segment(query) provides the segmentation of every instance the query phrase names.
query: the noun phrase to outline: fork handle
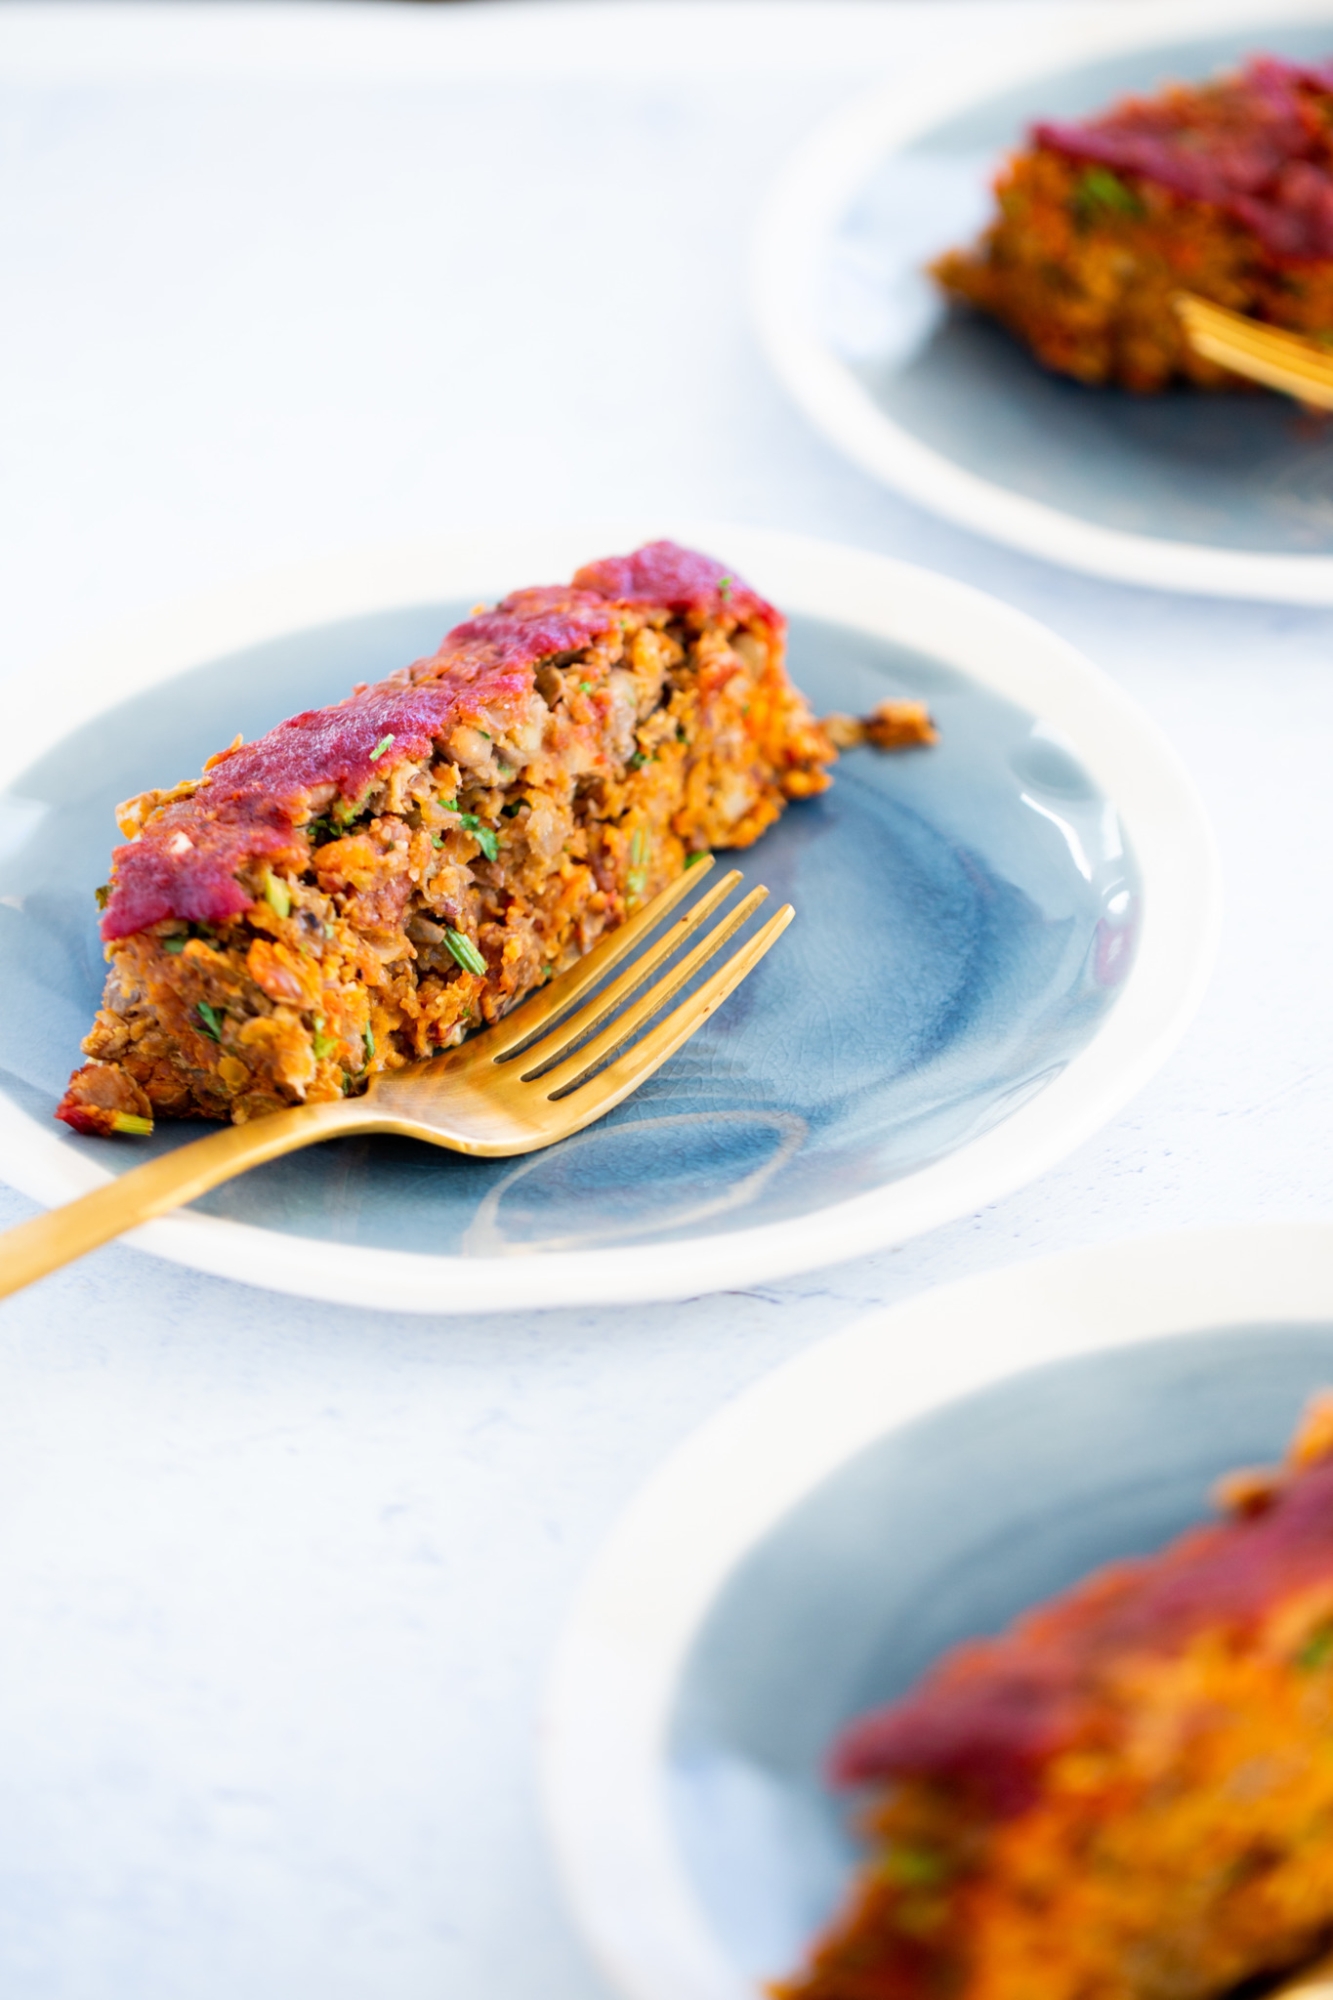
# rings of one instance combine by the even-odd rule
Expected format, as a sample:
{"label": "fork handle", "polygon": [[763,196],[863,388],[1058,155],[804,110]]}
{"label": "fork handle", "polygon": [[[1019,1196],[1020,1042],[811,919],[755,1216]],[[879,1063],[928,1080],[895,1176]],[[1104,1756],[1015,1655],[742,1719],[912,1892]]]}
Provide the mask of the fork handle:
{"label": "fork handle", "polygon": [[7,1296],[116,1237],[199,1196],[252,1167],[340,1133],[373,1129],[375,1121],[357,1101],[343,1100],[286,1109],[244,1124],[231,1126],[137,1166],[76,1200],[37,1216],[0,1235],[0,1299]]}

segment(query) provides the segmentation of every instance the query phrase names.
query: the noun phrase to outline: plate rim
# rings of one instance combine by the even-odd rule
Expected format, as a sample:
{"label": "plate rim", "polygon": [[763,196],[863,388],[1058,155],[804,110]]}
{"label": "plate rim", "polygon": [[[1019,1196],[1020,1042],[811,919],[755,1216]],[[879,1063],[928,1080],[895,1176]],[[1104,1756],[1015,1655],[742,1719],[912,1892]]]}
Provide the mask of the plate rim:
{"label": "plate rim", "polygon": [[[782,1277],[896,1243],[996,1200],[1036,1177],[1107,1122],[1165,1060],[1198,1009],[1216,955],[1221,921],[1220,867],[1212,832],[1191,777],[1163,733],[1113,680],[1047,627],[969,585],[871,551],[728,522],[624,520],[447,535],[333,555],[190,597],[65,648],[15,684],[0,766],[2,788],[79,723],[160,681],[246,645],[357,614],[512,587],[514,577],[569,574],[590,548],[628,546],[666,531],[696,545],[720,547],[787,608],[835,618],[928,652],[1055,723],[1118,812],[1142,874],[1144,919],[1134,964],[1115,1004],[1059,1077],[996,1126],[901,1180],[789,1221],[657,1245],[470,1257],[327,1243],[195,1213],[167,1215],[123,1240],[185,1266],[285,1293],[360,1306],[449,1314],[670,1299]],[[47,1206],[100,1185],[111,1176],[0,1092],[0,1177]],[[57,718],[42,692],[58,681],[65,695]]]}
{"label": "plate rim", "polygon": [[[1019,84],[1055,77],[1084,61],[1170,44],[1192,35],[1272,25],[1260,0],[1167,0],[1148,11],[1130,7],[1117,19],[1073,10],[1064,32],[1035,51],[1019,48],[980,64],[963,59],[946,79],[883,84],[847,103],[819,123],[779,171],[762,208],[750,247],[750,305],[759,340],[778,379],[818,432],[865,471],[943,518],[1001,544],[1103,579],[1207,596],[1313,605],[1333,604],[1333,556],[1268,553],[1160,538],[1102,526],[983,478],[914,436],[885,413],[816,329],[817,266],[831,231],[870,168],[941,122]],[[1333,22],[1331,0],[1282,0],[1282,23]]]}
{"label": "plate rim", "polygon": [[1233,1326],[1333,1322],[1333,1224],[1268,1224],[1137,1237],[991,1270],[872,1311],[769,1372],[693,1429],[636,1492],[597,1552],[571,1604],[548,1670],[542,1706],[538,1763],[545,1823],[567,1904],[600,1969],[625,2000],[758,2000],[758,1991],[728,1961],[688,1880],[670,1823],[663,1777],[669,1726],[681,1669],[719,1589],[764,1533],[863,1446],[958,1399],[1042,1365],[1170,1337],[1207,1337]]}

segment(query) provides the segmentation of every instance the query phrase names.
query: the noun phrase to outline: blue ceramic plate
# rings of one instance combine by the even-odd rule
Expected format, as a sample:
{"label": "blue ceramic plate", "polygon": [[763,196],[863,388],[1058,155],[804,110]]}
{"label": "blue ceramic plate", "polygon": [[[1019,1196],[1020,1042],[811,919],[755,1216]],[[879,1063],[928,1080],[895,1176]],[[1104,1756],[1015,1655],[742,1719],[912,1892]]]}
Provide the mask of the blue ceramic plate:
{"label": "blue ceramic plate", "polygon": [[548,1794],[566,1877],[588,1934],[622,1992],[637,2000],[754,2000],[764,1980],[791,1971],[844,1894],[858,1854],[847,1808],[820,1780],[827,1747],[848,1720],[903,1692],[946,1647],[1000,1629],[1016,1614],[1114,1558],[1150,1551],[1207,1513],[1210,1484],[1227,1469],[1279,1459],[1307,1395],[1333,1383],[1333,1231],[1306,1228],[1117,1246],[959,1286],[875,1319],[800,1358],[704,1428],[637,1501],[588,1585],[562,1647],[549,1710]]}
{"label": "blue ceramic plate", "polygon": [[[734,1247],[764,1229],[777,1239],[805,1229],[808,1261],[818,1261],[822,1225],[859,1203],[887,1201],[874,1226],[892,1231],[891,1197],[1023,1113],[1099,1043],[1154,945],[1146,926],[1152,829],[1131,823],[1145,774],[1167,783],[1169,814],[1194,818],[1195,897],[1210,904],[1206,839],[1170,760],[1118,697],[1062,648],[1059,677],[1086,704],[1076,720],[1003,671],[1004,651],[1049,652],[1057,642],[953,586],[859,559],[873,614],[857,613],[828,570],[819,610],[786,564],[752,545],[766,586],[792,608],[791,669],[818,709],[864,710],[891,694],[927,698],[941,728],[938,749],[903,756],[850,753],[825,798],[796,806],[741,862],[799,915],[778,950],[650,1085],[588,1133],[522,1161],[478,1161],[391,1137],[339,1140],[262,1168],[206,1197],[191,1214],[227,1236],[229,1270],[271,1282],[337,1269],[341,1290],[384,1300],[417,1283],[419,1303],[511,1303],[540,1263],[567,1278],[572,1260],[618,1255],[631,1292],[667,1270],[686,1291],[734,1269]],[[0,1016],[6,1109],[69,1169],[121,1171],[149,1152],[188,1143],[196,1129],[168,1123],[141,1145],[87,1140],[49,1122],[100,993],[103,971],[93,892],[106,873],[116,800],[197,770],[210,750],[428,652],[489,586],[490,570],[465,592],[443,589],[355,615],[330,615],[249,643],[196,656],[86,719],[71,711],[58,738],[10,778],[2,805],[11,832],[0,879]],[[969,671],[929,605],[943,597],[981,621],[986,672]],[[1115,706],[1136,768],[1127,812],[1124,779],[1107,771],[1098,708]],[[1196,915],[1187,965],[1176,945],[1176,1011],[1208,945]],[[516,553],[502,582],[566,571]]]}
{"label": "blue ceramic plate", "polygon": [[[821,426],[870,467],[933,506],[1005,541],[1101,573],[1176,587],[1322,601],[1333,599],[1333,430],[1276,393],[1209,394],[1183,387],[1152,398],[1086,387],[1043,370],[1020,344],[988,319],[946,308],[923,268],[942,249],[972,241],[994,207],[989,185],[996,166],[1036,117],[1075,118],[1171,79],[1201,79],[1261,48],[1303,60],[1333,54],[1333,17],[1249,24],[1175,39],[1179,9],[1153,8],[1150,19],[1117,24],[1114,40],[1136,44],[1052,71],[1050,48],[1018,57],[1026,75],[980,94],[966,76],[927,110],[890,91],[839,116],[810,142],[775,196],[761,244],[759,309],[770,349],[789,385]],[[1105,42],[1106,23],[1091,22],[1084,38]]]}

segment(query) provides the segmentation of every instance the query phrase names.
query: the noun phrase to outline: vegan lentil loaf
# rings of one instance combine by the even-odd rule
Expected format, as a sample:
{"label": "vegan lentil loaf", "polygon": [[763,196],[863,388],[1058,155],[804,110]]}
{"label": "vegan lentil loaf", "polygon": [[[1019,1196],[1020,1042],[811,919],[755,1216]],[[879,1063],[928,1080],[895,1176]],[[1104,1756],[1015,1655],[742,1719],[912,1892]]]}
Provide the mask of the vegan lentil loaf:
{"label": "vegan lentil loaf", "polygon": [[1000,320],[1045,366],[1085,382],[1152,393],[1181,378],[1207,389],[1239,386],[1235,376],[1189,347],[1171,301],[1182,290],[1290,331],[1319,338],[1333,335],[1333,62],[1309,66],[1260,55],[1234,74],[1124,102],[1085,122],[1045,122],[1033,126],[1027,147],[1009,158],[995,185],[999,211],[975,248],[948,252],[931,268],[947,294]]}
{"label": "vegan lentil loaf", "polygon": [[126,844],[115,851],[101,926],[110,963],[103,1003],[56,1116],[84,1133],[146,1132],[157,1115],[243,1121],[293,1103],[329,1100],[362,1087],[370,1074],[450,1047],[571,963],[712,846],[747,847],[794,801],[823,791],[836,752],[786,675],[784,619],[722,564],[664,541],[582,568],[569,585],[521,590],[455,628],[435,653],[330,707],[297,715],[248,745],[237,742],[208,761],[201,778],[145,793],[118,809]]}
{"label": "vegan lentil loaf", "polygon": [[1227,1518],[1188,1533],[1157,1555],[1109,1566],[996,1637],[957,1648],[902,1700],[853,1724],[834,1748],[830,1772],[840,1786],[869,1787],[871,1856],[845,1908],[796,1980],[775,1990],[789,2000],[1213,2000],[1245,1982],[1293,1968],[1328,1943],[1333,1921],[1333,1394],[1312,1401],[1282,1468],[1233,1476],[1219,1493]]}

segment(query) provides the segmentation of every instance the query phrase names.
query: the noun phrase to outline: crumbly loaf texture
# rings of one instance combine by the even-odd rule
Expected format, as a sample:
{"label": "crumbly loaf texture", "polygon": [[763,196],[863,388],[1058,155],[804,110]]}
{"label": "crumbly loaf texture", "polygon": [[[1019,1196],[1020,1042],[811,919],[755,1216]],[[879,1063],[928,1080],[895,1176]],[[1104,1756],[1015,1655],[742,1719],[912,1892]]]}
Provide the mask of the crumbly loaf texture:
{"label": "crumbly loaf texture", "polygon": [[1014,1625],[1003,1637],[958,1648],[902,1701],[855,1724],[834,1750],[834,1781],[871,1789],[866,1825],[873,1857],[804,1975],[774,1991],[790,2000],[1214,2000],[1247,1979],[1279,1972],[1322,1948],[1333,1921],[1333,1394],[1313,1401],[1282,1469],[1236,1475],[1218,1495],[1230,1518],[1187,1534],[1156,1557],[1114,1565]]}
{"label": "crumbly loaf texture", "polygon": [[666,542],[585,567],[568,586],[521,591],[453,630],[437,653],[325,710],[309,712],[210,760],[202,777],[129,801],[117,815],[129,844],[116,851],[102,925],[110,966],[103,1004],[57,1115],[82,1132],[147,1131],[156,1115],[245,1120],[293,1103],[327,1101],[361,1088],[372,1073],[441,1051],[502,1014],[678,876],[693,852],[751,844],[791,801],[822,792],[836,753],[785,674],[783,618],[722,565]]}
{"label": "crumbly loaf texture", "polygon": [[1208,389],[1250,386],[1191,351],[1171,302],[1182,289],[1288,330],[1319,337],[1333,333],[1333,64],[1311,68],[1258,57],[1238,73],[1198,87],[1169,89],[1149,100],[1128,100],[1085,125],[1046,123],[1034,127],[1029,148],[1010,158],[997,181],[998,215],[974,249],[946,254],[932,273],[950,295],[999,319],[1048,367],[1086,382],[1152,393],[1181,378]]}

